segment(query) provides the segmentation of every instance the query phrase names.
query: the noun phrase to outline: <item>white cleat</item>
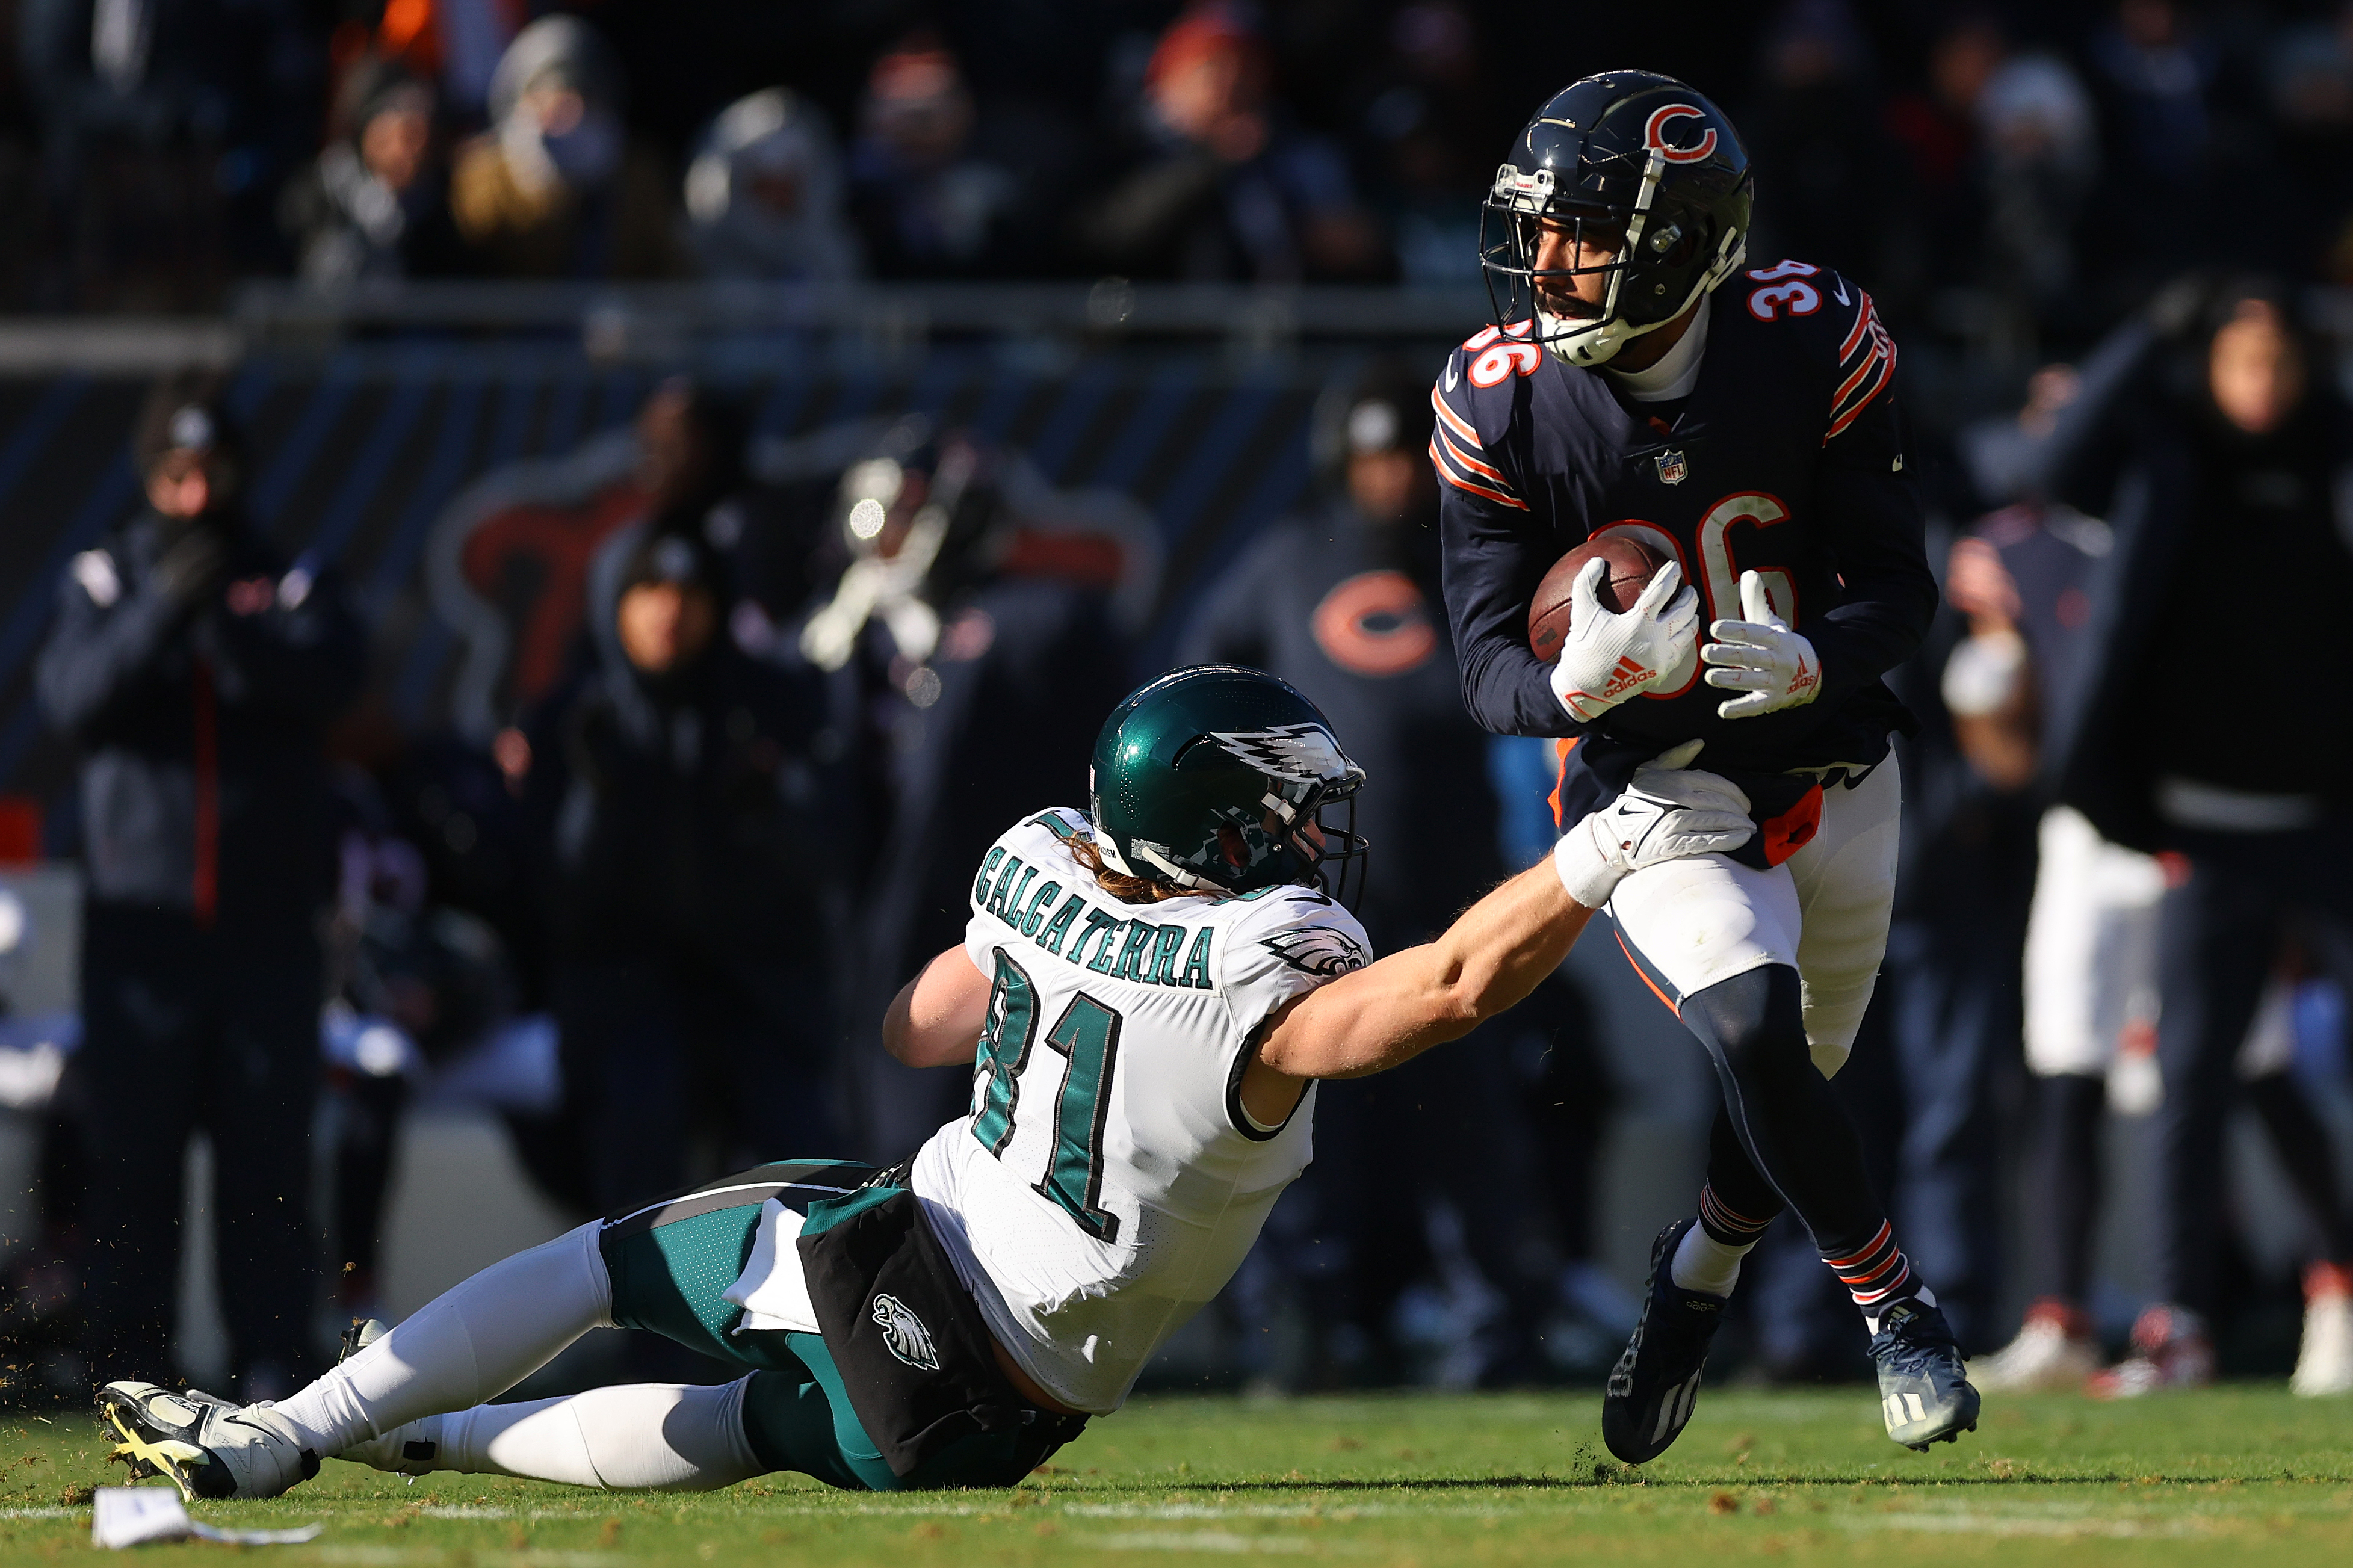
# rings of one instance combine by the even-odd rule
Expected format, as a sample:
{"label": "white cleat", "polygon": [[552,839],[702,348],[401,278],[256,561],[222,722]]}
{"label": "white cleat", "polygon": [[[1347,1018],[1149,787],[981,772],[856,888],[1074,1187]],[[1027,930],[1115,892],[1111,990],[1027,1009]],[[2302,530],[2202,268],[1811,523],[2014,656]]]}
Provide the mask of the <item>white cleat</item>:
{"label": "white cleat", "polygon": [[1983,1392],[2079,1391],[2103,1363],[2097,1342],[2081,1324],[2081,1314],[2052,1304],[2038,1303],[2030,1312],[2014,1339],[2000,1350],[1968,1363],[1969,1380]]}
{"label": "white cleat", "polygon": [[96,1398],[101,1422],[117,1440],[112,1453],[126,1463],[134,1479],[159,1474],[170,1479],[189,1500],[275,1497],[319,1472],[318,1455],[303,1447],[296,1427],[267,1404],[242,1407],[198,1391],[174,1392],[146,1382],[118,1382],[106,1384]]}
{"label": "white cleat", "polygon": [[2298,1395],[2319,1396],[2353,1393],[2353,1297],[2337,1290],[2316,1291],[2308,1296],[2299,1357],[2291,1383],[2291,1390]]}

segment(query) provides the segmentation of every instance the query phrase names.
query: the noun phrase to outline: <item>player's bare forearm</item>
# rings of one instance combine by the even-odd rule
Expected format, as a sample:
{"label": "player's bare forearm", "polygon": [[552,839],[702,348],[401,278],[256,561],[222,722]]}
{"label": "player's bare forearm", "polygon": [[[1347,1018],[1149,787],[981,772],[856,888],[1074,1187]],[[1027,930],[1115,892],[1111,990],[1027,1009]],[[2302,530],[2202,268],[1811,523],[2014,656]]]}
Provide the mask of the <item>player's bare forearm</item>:
{"label": "player's bare forearm", "polygon": [[1525,998],[1563,961],[1593,912],[1567,894],[1549,858],[1504,883],[1472,906],[1437,941],[1392,954],[1311,993],[1277,1014],[1260,1047],[1258,1061],[1272,1072],[1302,1079],[1367,1076],[1397,1066],[1433,1047],[1455,1039]]}
{"label": "player's bare forearm", "polygon": [[897,994],[886,1013],[882,1029],[883,1048],[896,1059],[910,1067],[934,1067],[971,1063],[987,1009],[990,984],[960,946],[943,951]]}

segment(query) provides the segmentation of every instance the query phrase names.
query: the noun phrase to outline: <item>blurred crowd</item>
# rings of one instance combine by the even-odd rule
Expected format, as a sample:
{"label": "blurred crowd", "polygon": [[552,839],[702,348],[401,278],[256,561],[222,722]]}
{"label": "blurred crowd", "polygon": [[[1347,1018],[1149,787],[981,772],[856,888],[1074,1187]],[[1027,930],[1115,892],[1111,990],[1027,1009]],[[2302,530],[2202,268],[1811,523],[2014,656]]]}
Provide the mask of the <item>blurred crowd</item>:
{"label": "blurred crowd", "polygon": [[[2353,10],[2325,3],[1695,5],[1672,26],[1513,4],[591,5],[534,16],[513,0],[16,2],[0,181],[36,218],[0,237],[0,292],[42,309],[196,309],[237,278],[1088,278],[1475,283],[1477,195],[1527,108],[1577,72],[1630,59],[1690,74],[1742,125],[1760,174],[1754,256],[1831,263],[1870,285],[1900,342],[1947,608],[1898,688],[1915,711],[1900,901],[1879,997],[1839,1093],[1852,1100],[1908,1242],[1991,1386],[2081,1384],[2116,1394],[2285,1364],[2331,1331],[2353,1385],[2353,1220],[2345,1205],[2351,859],[2343,704],[2305,689],[2353,572],[2340,524],[2353,443],[2312,284],[2353,282]],[[208,1132],[232,1371],[248,1398],[287,1386],[321,1351],[317,1317],[368,1311],[401,1118],[437,1102],[492,1108],[557,1209],[605,1213],[755,1159],[839,1152],[894,1160],[966,1100],[963,1074],[898,1068],[870,1045],[892,990],[960,932],[971,853],[1027,810],[1082,802],[1094,726],[1133,680],[1159,564],[1152,523],[1058,496],[1019,453],[917,418],[840,427],[755,462],[746,411],[712,384],[662,382],[589,506],[616,523],[481,732],[398,733],[364,682],[367,631],[341,584],[248,524],[236,413],[202,378],[161,385],[134,439],[147,507],[70,568],[37,679],[47,718],[79,747],[76,853],[87,874],[79,1044],[40,1095],[44,1237],[8,1258],[7,1342],[63,1384],[153,1372],[173,1332],[179,1142]],[[1596,991],[1567,972],[1525,1006],[1408,1072],[1328,1088],[1314,1166],[1207,1327],[1212,1371],[1287,1387],[1599,1376],[1633,1313],[1596,1258],[1607,1136],[1628,1079],[1597,1023]],[[1485,738],[1466,719],[1437,605],[1429,356],[1352,368],[1316,405],[1314,492],[1183,611],[1172,658],[1250,661],[1298,683],[1368,767],[1364,827],[1381,846],[1365,923],[1384,949],[1414,941],[1550,841],[1548,746]],[[1851,1309],[1789,1221],[1740,1295],[1726,1358],[1767,1379],[1859,1374]],[[2267,1153],[2226,1135],[2243,1103]],[[2219,563],[2190,542],[2262,540]]]}
{"label": "blurred crowd", "polygon": [[[1802,255],[1873,279],[1892,324],[1975,340],[2072,347],[2172,268],[2214,250],[2301,277],[2353,279],[2353,239],[2341,220],[2353,124],[2353,20],[2335,0],[1697,4],[1655,18],[1501,0],[886,0],[783,6],[457,0],[13,0],[0,58],[0,184],[18,219],[0,245],[0,298],[15,310],[198,309],[244,277],[300,277],[324,287],[389,278],[847,279],[1128,277],[1246,281],[1474,282],[1475,201],[1529,106],[1578,73],[1628,61],[1685,75],[1735,115],[1763,173],[1759,253]],[[2182,214],[2253,208],[2262,222],[2184,222]]]}

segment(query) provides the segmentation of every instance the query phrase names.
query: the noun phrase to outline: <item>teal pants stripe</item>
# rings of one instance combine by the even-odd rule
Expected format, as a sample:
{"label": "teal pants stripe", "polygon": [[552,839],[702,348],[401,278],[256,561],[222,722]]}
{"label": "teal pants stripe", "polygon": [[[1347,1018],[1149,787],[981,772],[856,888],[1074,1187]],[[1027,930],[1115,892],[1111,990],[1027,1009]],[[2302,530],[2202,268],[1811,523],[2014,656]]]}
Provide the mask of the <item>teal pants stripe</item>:
{"label": "teal pants stripe", "polygon": [[[753,1373],[744,1406],[746,1435],[754,1451],[770,1469],[799,1471],[837,1488],[881,1491],[951,1487],[999,1487],[1014,1485],[1044,1457],[1018,1433],[978,1434],[951,1444],[906,1478],[895,1476],[854,1414],[837,1365],[820,1335],[776,1331],[735,1331],[743,1310],[722,1295],[742,1274],[754,1244],[763,1197],[754,1193],[752,1201],[718,1206],[691,1199],[668,1205],[681,1217],[608,1224],[600,1243],[612,1287],[614,1320],[619,1326],[654,1331],[707,1355],[744,1367]],[[807,1162],[817,1181],[843,1169],[840,1162]],[[719,1188],[748,1180],[749,1173],[711,1184]],[[797,1210],[797,1194],[786,1192],[782,1200]],[[766,1176],[781,1168],[768,1165],[756,1173]],[[811,1190],[806,1202],[829,1195]]]}

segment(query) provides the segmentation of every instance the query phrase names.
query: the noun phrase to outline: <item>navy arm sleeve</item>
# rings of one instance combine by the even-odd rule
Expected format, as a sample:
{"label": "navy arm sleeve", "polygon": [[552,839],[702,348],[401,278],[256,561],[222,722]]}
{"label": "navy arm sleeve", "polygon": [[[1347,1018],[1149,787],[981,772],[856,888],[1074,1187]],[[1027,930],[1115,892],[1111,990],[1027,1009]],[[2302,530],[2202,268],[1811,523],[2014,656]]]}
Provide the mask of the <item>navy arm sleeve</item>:
{"label": "navy arm sleeve", "polygon": [[1583,730],[1550,689],[1549,668],[1530,651],[1526,638],[1527,612],[1536,586],[1561,552],[1530,513],[1480,496],[1450,483],[1441,487],[1440,519],[1443,590],[1461,671],[1464,703],[1474,721],[1497,734],[1548,737],[1578,734]]}
{"label": "navy arm sleeve", "polygon": [[1487,377],[1491,396],[1481,402],[1481,376],[1464,362],[1474,347],[1492,344],[1499,335],[1492,329],[1455,350],[1430,395],[1434,419],[1430,454],[1440,486],[1441,576],[1465,707],[1481,727],[1498,734],[1551,737],[1583,731],[1549,689],[1549,670],[1526,647],[1526,616],[1534,592],[1562,551],[1550,526],[1532,510],[1505,447],[1517,380],[1500,385]]}
{"label": "navy arm sleeve", "polygon": [[1916,485],[1904,463],[1899,415],[1889,399],[1867,413],[1828,446],[1818,471],[1817,506],[1823,537],[1832,552],[1843,591],[1841,603],[1801,628],[1821,659],[1826,698],[1839,696],[1868,685],[1915,654],[1927,634],[1938,603],[1938,590],[1926,553],[1924,517]]}
{"label": "navy arm sleeve", "polygon": [[1841,376],[1817,472],[1817,521],[1842,584],[1841,603],[1800,627],[1821,660],[1825,698],[1837,698],[1870,684],[1911,657],[1920,647],[1936,615],[1939,592],[1926,553],[1924,513],[1905,450],[1902,416],[1891,391],[1896,353],[1866,294],[1841,355]]}
{"label": "navy arm sleeve", "polygon": [[35,684],[40,708],[51,724],[69,733],[81,732],[103,717],[108,708],[144,678],[182,622],[181,606],[144,582],[103,607],[76,574],[69,573],[61,584],[56,623],[36,665]]}

